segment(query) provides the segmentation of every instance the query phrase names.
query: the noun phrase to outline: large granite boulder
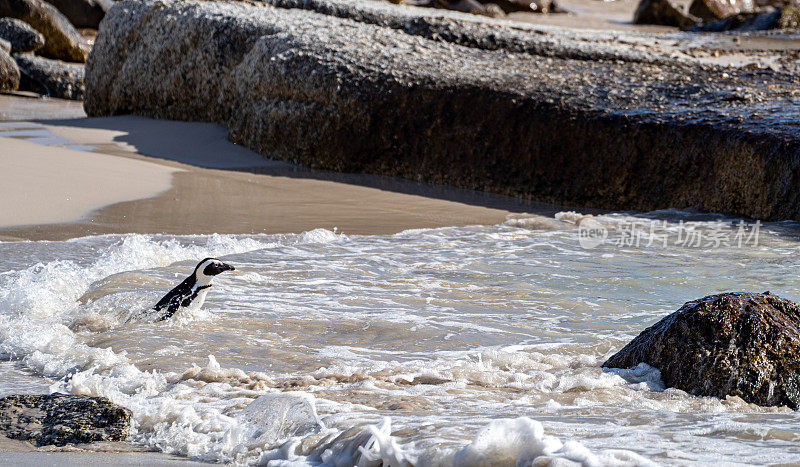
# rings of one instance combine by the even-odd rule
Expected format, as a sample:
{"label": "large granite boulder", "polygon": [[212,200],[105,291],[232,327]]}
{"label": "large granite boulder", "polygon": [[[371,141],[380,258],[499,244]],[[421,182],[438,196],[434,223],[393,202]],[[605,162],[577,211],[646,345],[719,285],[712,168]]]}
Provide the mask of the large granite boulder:
{"label": "large granite boulder", "polygon": [[38,51],[42,55],[56,59],[74,62],[85,62],[90,50],[89,46],[80,35],[72,24],[52,5],[42,0],[0,0],[0,17],[9,17],[18,19],[27,23],[42,34],[45,40],[45,45]]}
{"label": "large granite boulder", "polygon": [[0,37],[11,43],[12,51],[14,53],[34,52],[44,46],[45,42],[44,38],[39,32],[23,21],[13,18],[0,18]]}
{"label": "large granite boulder", "polygon": [[767,292],[763,294],[741,293],[725,293],[686,303],[682,308],[648,328],[602,365],[607,368],[630,368],[642,363],[658,368],[666,386],[680,389],[694,395],[719,397],[738,396],[748,402],[766,406],[786,405],[794,409],[800,408],[800,306]]}
{"label": "large granite boulder", "polygon": [[4,50],[0,47],[0,91],[13,91],[18,89],[20,81],[20,72],[13,58]]}
{"label": "large granite boulder", "polygon": [[[228,126],[230,140],[273,158],[329,170],[375,173],[587,207],[645,210],[688,207],[760,218],[800,218],[800,131],[800,104],[795,73],[760,67],[717,66],[663,45],[653,50],[639,34],[616,32],[619,41],[608,41],[609,34],[499,22],[483,17],[362,0],[269,0],[272,6],[257,2],[144,0],[116,2],[103,21],[87,66],[85,110],[93,117],[129,113],[158,118],[216,122]],[[783,66],[799,66],[789,59]]]}
{"label": "large granite boulder", "polygon": [[131,412],[127,409],[111,402],[107,398],[58,394],[49,395],[13,395],[0,398],[0,434],[9,438],[32,442],[39,446],[87,443],[98,441],[123,441],[127,436],[131,419]]}
{"label": "large granite boulder", "polygon": [[75,27],[82,28],[90,28],[97,29],[105,14],[106,8],[105,6],[106,2],[95,0],[45,0],[49,3],[55,6]]}
{"label": "large granite boulder", "polygon": [[52,97],[77,100],[83,99],[85,93],[84,76],[84,64],[68,63],[27,54],[15,54],[14,58],[22,74],[20,89],[34,92]]}

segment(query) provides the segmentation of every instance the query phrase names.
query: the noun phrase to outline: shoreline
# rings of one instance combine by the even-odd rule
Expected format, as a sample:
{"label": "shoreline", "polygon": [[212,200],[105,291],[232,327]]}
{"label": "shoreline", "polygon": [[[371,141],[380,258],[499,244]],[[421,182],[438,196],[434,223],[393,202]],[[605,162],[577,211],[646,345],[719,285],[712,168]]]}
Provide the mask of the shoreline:
{"label": "shoreline", "polygon": [[[375,175],[337,173],[313,170],[270,160],[225,140],[225,128],[215,124],[156,120],[141,117],[124,116],[105,118],[0,122],[0,143],[11,150],[10,155],[26,162],[28,179],[20,178],[14,191],[19,192],[34,182],[46,187],[36,203],[28,196],[16,196],[16,211],[44,215],[45,221],[0,226],[0,240],[61,240],[89,235],[128,233],[159,234],[228,234],[295,233],[319,228],[336,229],[348,234],[392,234],[406,229],[501,223],[514,213],[532,212],[551,216],[564,208],[512,197]],[[99,164],[76,183],[86,187],[86,199],[80,206],[54,207],[42,202],[65,191],[57,186],[62,173],[51,165],[62,164],[62,171],[84,158]],[[117,167],[136,168],[135,179],[147,181],[151,186],[124,193],[122,179],[106,180],[107,171]],[[33,150],[49,157],[35,162],[23,156]],[[0,103],[0,112],[7,108],[15,99],[6,96]],[[158,185],[151,179],[170,176],[168,184]]]}
{"label": "shoreline", "polygon": [[[106,205],[155,196],[169,189],[173,174],[180,170],[148,162],[116,157],[94,152],[77,150],[67,147],[56,148],[19,139],[0,136],[0,145],[4,150],[4,156],[0,164],[7,179],[3,185],[3,207],[0,211],[0,228],[29,224],[55,224],[83,218],[86,214]],[[125,183],[133,178],[137,180],[136,184]]]}

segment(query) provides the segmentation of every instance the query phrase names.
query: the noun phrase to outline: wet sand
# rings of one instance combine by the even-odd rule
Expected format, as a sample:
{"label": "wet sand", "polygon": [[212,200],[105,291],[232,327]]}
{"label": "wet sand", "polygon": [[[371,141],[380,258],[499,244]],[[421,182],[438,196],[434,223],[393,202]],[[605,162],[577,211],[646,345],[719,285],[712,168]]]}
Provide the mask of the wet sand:
{"label": "wet sand", "polygon": [[[557,212],[560,208],[519,199],[380,176],[321,172],[270,160],[225,140],[225,128],[214,124],[160,121],[128,116],[120,117],[0,122],[0,148],[13,159],[25,160],[28,178],[0,188],[0,195],[9,196],[15,193],[14,209],[0,218],[0,239],[55,240],[106,233],[233,234],[300,232],[317,228],[337,229],[349,234],[387,234],[414,228],[500,223],[513,212]],[[56,187],[67,178],[83,187],[86,201],[70,210],[45,205],[46,200],[64,196]],[[123,178],[100,180],[113,166],[136,166]],[[160,191],[157,178],[171,172],[171,185]],[[37,197],[19,195],[28,185],[40,187]],[[8,110],[7,102],[19,106],[18,98],[3,97],[0,108]],[[35,160],[25,157],[33,149],[49,157]],[[94,173],[85,165],[78,167],[78,161],[90,160],[97,164]],[[67,169],[76,173],[66,177]],[[64,164],[59,170],[53,163]]]}
{"label": "wet sand", "polygon": [[119,442],[103,442],[82,446],[70,446],[59,448],[51,446],[38,448],[30,443],[7,438],[0,435],[0,465],[27,466],[68,466],[72,467],[105,466],[111,465],[118,466],[175,466],[184,467],[207,465],[181,457],[157,452],[144,451],[127,443]]}
{"label": "wet sand", "polygon": [[32,93],[21,92],[10,94],[0,94],[0,121],[24,120],[62,118],[80,118],[86,116],[81,103],[82,102],[51,98],[42,98]]}
{"label": "wet sand", "polygon": [[3,150],[3,156],[0,160],[0,170],[4,175],[0,205],[0,226],[27,224],[66,222],[83,217],[85,213],[108,204],[148,197],[170,189],[172,175],[177,169],[149,162],[60,147],[47,146],[19,139],[0,137],[0,146]]}

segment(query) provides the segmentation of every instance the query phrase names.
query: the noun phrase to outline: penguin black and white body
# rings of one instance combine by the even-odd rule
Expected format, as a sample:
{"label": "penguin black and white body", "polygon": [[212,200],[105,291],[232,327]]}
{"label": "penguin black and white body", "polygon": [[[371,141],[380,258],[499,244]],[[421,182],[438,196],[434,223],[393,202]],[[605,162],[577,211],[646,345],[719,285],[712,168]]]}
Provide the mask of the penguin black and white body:
{"label": "penguin black and white body", "polygon": [[206,258],[199,263],[192,274],[168,293],[153,307],[153,311],[160,313],[156,321],[162,321],[168,319],[180,310],[185,308],[198,309],[203,305],[208,291],[215,276],[226,271],[234,271],[234,267],[214,258]]}

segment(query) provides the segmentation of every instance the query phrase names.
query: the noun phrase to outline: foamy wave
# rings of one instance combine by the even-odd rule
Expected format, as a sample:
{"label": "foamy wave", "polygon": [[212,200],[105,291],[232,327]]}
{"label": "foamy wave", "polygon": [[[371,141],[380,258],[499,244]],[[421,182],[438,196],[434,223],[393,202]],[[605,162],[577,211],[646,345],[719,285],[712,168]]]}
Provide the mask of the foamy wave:
{"label": "foamy wave", "polygon": [[[218,452],[216,427],[225,432],[227,419],[218,409],[210,408],[197,412],[190,401],[181,401],[178,394],[189,390],[188,386],[168,383],[168,376],[155,372],[142,372],[129,362],[124,352],[116,353],[111,349],[95,348],[82,343],[64,323],[70,323],[78,330],[108,327],[108,318],[100,317],[96,311],[80,309],[79,300],[95,281],[121,272],[169,265],[177,261],[192,260],[208,256],[222,256],[260,249],[272,245],[250,238],[238,239],[232,236],[216,235],[181,242],[177,239],[157,240],[147,235],[127,235],[112,245],[100,249],[93,264],[82,265],[72,261],[57,261],[37,265],[0,277],[0,357],[21,361],[28,368],[38,374],[61,380],[51,388],[78,394],[104,396],[133,410],[139,441],[166,451],[218,460],[229,459]],[[93,242],[98,239],[90,237],[73,242]]]}
{"label": "foamy wave", "polygon": [[655,464],[633,452],[625,450],[609,450],[593,453],[579,442],[573,441],[562,442],[556,437],[545,435],[542,424],[527,417],[513,419],[494,420],[479,432],[471,443],[457,451],[453,458],[453,465],[472,467],[518,465],[562,465],[565,460],[584,466],[612,465],[617,466],[654,466]]}
{"label": "foamy wave", "polygon": [[348,241],[349,237],[342,233],[337,233],[336,228],[332,231],[326,229],[318,228],[300,234],[297,238],[297,243],[307,244],[312,243],[339,243]]}
{"label": "foamy wave", "polygon": [[[515,464],[592,465],[647,464],[637,453],[607,449],[618,444],[651,455],[700,462],[743,452],[734,441],[755,438],[762,452],[743,456],[747,462],[783,461],[797,420],[793,414],[769,415],[789,409],[752,407],[738,398],[697,398],[675,389],[665,389],[658,370],[644,365],[629,370],[603,370],[600,363],[634,331],[672,308],[674,298],[695,293],[686,282],[722,269],[715,255],[705,257],[699,270],[688,260],[706,253],[675,253],[654,272],[640,265],[653,257],[629,250],[610,260],[590,252],[579,258],[573,223],[578,215],[511,225],[417,230],[389,236],[349,237],[325,229],[298,235],[251,236],[102,236],[44,245],[24,244],[24,254],[2,264],[9,270],[0,272],[0,356],[13,360],[18,369],[58,380],[53,390],[106,397],[133,410],[133,441],[143,446],[212,462],[283,465],[414,465],[491,464],[495,458]],[[238,272],[218,279],[204,316],[194,314],[154,325],[128,319],[138,310],[145,310],[201,257],[239,255],[229,258]],[[775,252],[757,252],[764,268],[784,270],[796,247]],[[597,216],[598,222],[612,227],[622,216]],[[740,413],[759,412],[750,421]]]}

